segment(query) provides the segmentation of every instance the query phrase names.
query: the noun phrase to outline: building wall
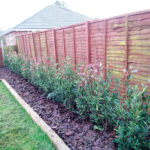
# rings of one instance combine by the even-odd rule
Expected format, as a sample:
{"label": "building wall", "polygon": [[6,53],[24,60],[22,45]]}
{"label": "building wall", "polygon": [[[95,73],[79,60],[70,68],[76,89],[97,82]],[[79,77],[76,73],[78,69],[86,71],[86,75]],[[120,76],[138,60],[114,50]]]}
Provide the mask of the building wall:
{"label": "building wall", "polygon": [[28,31],[14,31],[12,32],[11,32],[6,35],[5,36],[5,46],[11,46],[16,45],[16,36],[30,32]]}

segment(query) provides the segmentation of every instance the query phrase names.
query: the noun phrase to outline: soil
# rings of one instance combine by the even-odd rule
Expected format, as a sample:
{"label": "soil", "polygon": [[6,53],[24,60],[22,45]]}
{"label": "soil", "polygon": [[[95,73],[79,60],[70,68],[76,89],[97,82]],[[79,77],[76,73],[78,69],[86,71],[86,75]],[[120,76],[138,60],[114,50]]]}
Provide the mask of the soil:
{"label": "soil", "polygon": [[6,68],[0,68],[0,79],[5,79],[27,103],[31,106],[52,129],[59,135],[70,148],[72,150],[115,150],[114,144],[112,143],[114,131],[108,133],[99,131],[93,130],[93,124],[86,120],[79,119],[79,117],[74,114],[66,109],[63,105],[55,103],[51,100],[47,100],[46,96],[35,87],[28,82],[28,81],[21,77],[13,73],[9,70]]}

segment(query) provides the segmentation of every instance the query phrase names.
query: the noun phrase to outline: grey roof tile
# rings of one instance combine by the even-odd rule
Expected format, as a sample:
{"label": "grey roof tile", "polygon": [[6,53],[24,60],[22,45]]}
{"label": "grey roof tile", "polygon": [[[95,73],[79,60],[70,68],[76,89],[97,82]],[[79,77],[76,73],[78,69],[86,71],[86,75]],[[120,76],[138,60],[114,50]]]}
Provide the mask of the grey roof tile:
{"label": "grey roof tile", "polygon": [[42,29],[57,28],[74,24],[86,21],[87,20],[91,20],[91,18],[85,16],[78,13],[72,11],[68,9],[60,7],[61,6],[54,5],[50,5],[34,15],[28,19],[16,26],[14,29]]}

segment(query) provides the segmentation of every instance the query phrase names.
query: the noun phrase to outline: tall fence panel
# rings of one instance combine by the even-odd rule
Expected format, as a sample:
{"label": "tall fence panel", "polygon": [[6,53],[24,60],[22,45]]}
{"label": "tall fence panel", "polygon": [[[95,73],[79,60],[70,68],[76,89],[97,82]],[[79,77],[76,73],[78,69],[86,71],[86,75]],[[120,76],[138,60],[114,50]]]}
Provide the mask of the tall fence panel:
{"label": "tall fence panel", "polygon": [[0,67],[4,66],[3,65],[3,59],[2,48],[0,48]]}
{"label": "tall fence panel", "polygon": [[[143,83],[146,85],[150,85],[150,11],[145,11],[119,16],[103,20],[92,21],[88,22],[88,21],[78,24],[70,26],[57,29],[52,29],[45,31],[26,34],[18,36],[18,40],[21,51],[24,55],[28,55],[36,61],[46,63],[49,57],[57,63],[62,64],[66,57],[71,58],[72,63],[76,65],[83,64],[85,65],[90,64],[102,64],[103,68],[102,72],[105,79],[107,75],[107,69],[109,68],[113,69],[114,77],[120,78],[120,91],[124,91],[125,89],[123,81],[124,77],[124,70],[128,70],[133,76],[132,81],[131,79],[130,84],[139,84]],[[113,81],[112,85],[116,84]]]}

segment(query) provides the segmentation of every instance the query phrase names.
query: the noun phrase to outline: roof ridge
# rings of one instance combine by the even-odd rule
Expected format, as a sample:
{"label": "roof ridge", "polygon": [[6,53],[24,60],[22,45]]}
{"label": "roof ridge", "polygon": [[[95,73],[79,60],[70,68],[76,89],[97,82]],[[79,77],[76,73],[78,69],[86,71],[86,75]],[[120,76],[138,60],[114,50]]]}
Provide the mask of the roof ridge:
{"label": "roof ridge", "polygon": [[[60,26],[60,27],[69,25],[85,21],[86,20],[92,20],[92,18],[88,17],[77,12],[71,10],[65,7],[60,6],[53,4],[54,5],[49,5],[45,7],[44,8],[33,15],[20,23],[12,28],[15,30],[22,29],[38,29],[42,28],[40,29],[56,28]],[[61,14],[57,14],[58,11]],[[59,18],[59,22],[58,20]]]}
{"label": "roof ridge", "polygon": [[87,18],[91,19],[93,19],[89,17],[79,13],[71,10],[71,9],[64,7],[56,5],[53,6],[56,6],[67,11],[69,11],[75,13],[79,15]]}
{"label": "roof ridge", "polygon": [[22,24],[30,19],[35,16],[39,14],[44,10],[50,6],[53,6],[51,5],[47,5],[49,6],[45,7],[41,10],[36,13],[30,17],[26,19],[20,23],[13,28],[16,29],[18,28],[16,27]]}
{"label": "roof ridge", "polygon": [[41,10],[36,13],[22,22],[15,26],[13,29],[15,29],[19,28],[20,25],[26,22],[35,16],[37,16],[38,15],[46,9],[53,6],[57,8],[59,8],[65,11],[71,12],[76,14],[80,16],[88,19],[93,19],[91,18],[86,16],[71,10],[65,7],[63,7],[53,4],[54,5],[49,5],[46,7],[45,7]]}

